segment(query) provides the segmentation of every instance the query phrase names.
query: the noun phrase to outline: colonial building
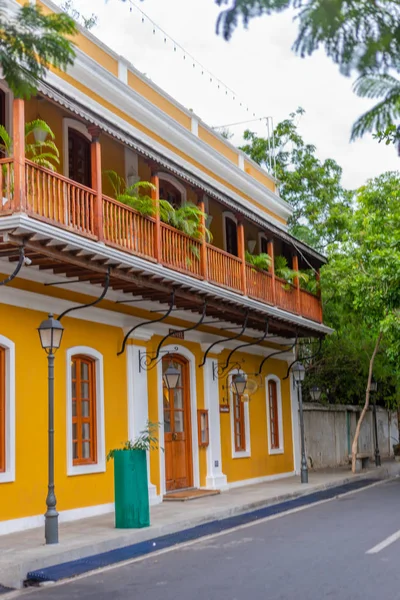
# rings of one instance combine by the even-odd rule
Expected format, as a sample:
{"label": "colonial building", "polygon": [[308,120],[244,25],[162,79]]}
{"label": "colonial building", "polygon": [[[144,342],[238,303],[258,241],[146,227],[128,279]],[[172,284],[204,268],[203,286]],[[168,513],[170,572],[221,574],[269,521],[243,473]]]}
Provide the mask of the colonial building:
{"label": "colonial building", "polygon": [[[321,337],[330,330],[323,325],[317,275],[325,258],[290,235],[286,225],[292,209],[279,196],[275,179],[87,31],[78,33],[76,62],[67,74],[53,69],[30,101],[13,98],[4,80],[0,81],[0,119],[13,138],[13,153],[0,159],[0,503],[0,534],[42,524],[47,484],[47,363],[36,329],[49,313],[61,318],[65,333],[55,359],[55,482],[61,521],[113,511],[113,464],[105,462],[108,451],[137,436],[148,420],[159,423],[160,449],[149,453],[149,494],[152,503],[161,502],[168,492],[185,488],[224,489],[283,477],[296,472],[298,451],[297,405],[288,372],[296,339]],[[24,126],[39,116],[53,130],[61,161],[53,171],[25,151]],[[110,181],[110,170],[129,186],[141,180],[153,186],[140,192],[152,196],[152,206],[144,211],[118,200]],[[188,204],[200,207],[198,231],[192,237],[162,215],[163,199],[176,210]],[[316,294],[302,288],[298,276],[289,281],[279,276],[277,256],[296,272],[307,270],[316,276]],[[166,390],[162,375],[170,364],[181,373],[177,387]],[[240,372],[248,380],[243,394],[237,394],[231,380]],[[269,254],[268,269],[257,268],[249,255]],[[15,0],[6,0],[5,8],[11,15],[19,6]],[[49,0],[36,1],[46,11],[56,10]]]}

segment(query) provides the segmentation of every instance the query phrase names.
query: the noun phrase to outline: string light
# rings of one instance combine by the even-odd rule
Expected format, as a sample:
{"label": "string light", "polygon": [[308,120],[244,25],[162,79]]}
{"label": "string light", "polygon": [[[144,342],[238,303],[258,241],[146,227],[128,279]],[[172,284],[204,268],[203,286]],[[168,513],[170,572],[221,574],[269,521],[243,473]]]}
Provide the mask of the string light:
{"label": "string light", "polygon": [[[130,7],[130,13],[134,7],[140,14],[142,24],[147,22],[152,26],[154,36],[158,30],[163,35],[165,45],[169,40],[173,46],[174,53],[179,49],[182,53],[184,61],[188,57],[192,62],[192,66],[194,70],[198,66],[202,76],[207,75],[211,84],[215,82],[217,85],[217,89],[221,89],[225,90],[225,96],[231,96],[233,101],[237,101],[238,95],[234,91],[219,78],[217,77],[203,65],[181,45],[175,40],[153,20],[138,6],[132,0],[128,0]],[[249,112],[248,104],[241,101],[239,106]],[[257,116],[255,112],[252,112],[253,116]]]}

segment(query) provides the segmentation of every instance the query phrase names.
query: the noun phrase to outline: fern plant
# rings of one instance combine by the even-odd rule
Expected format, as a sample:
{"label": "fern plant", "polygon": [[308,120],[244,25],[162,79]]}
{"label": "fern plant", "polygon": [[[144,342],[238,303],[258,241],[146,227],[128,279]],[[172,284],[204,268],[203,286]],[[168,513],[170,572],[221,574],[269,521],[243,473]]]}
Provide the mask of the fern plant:
{"label": "fern plant", "polygon": [[261,253],[257,255],[254,255],[247,251],[245,253],[245,261],[253,266],[257,269],[268,271],[271,265],[271,257],[265,253]]}
{"label": "fern plant", "polygon": [[[49,125],[41,119],[37,119],[25,124],[25,152],[26,158],[38,165],[46,168],[55,171],[59,162],[59,150],[54,142],[55,136]],[[10,135],[4,126],[0,125],[0,150],[3,155],[7,157],[12,157],[13,153],[13,143]],[[36,141],[33,136],[34,129],[40,129],[46,132],[50,139],[43,141]]]}
{"label": "fern plant", "polygon": [[287,284],[293,284],[295,278],[298,278],[300,283],[302,282],[306,283],[310,280],[308,274],[302,271],[298,270],[291,269],[288,265],[287,260],[284,256],[280,255],[276,256],[274,261],[275,273],[276,275],[287,282]]}
{"label": "fern plant", "polygon": [[126,441],[121,448],[117,448],[110,450],[107,456],[107,461],[113,459],[116,451],[121,451],[142,450],[146,451],[156,450],[159,448],[158,431],[160,424],[156,422],[153,422],[148,420],[145,429],[139,433],[139,436],[134,441],[130,440]]}

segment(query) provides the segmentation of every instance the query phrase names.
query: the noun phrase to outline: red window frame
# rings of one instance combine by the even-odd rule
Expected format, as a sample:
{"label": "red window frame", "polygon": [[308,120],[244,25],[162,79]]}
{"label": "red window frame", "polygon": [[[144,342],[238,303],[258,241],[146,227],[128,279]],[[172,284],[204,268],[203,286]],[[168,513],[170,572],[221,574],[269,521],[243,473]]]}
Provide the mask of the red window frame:
{"label": "red window frame", "polygon": [[279,428],[278,398],[277,395],[277,383],[271,379],[268,383],[268,400],[270,439],[270,443],[271,449],[280,449]]}

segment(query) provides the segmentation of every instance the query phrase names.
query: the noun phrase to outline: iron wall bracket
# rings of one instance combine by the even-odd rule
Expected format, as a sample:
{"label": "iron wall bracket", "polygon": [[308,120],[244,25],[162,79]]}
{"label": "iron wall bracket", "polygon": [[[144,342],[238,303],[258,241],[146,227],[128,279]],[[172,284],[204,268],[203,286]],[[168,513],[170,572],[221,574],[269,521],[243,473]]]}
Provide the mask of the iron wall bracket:
{"label": "iron wall bracket", "polygon": [[105,277],[104,284],[104,288],[101,294],[98,298],[91,302],[83,305],[72,307],[66,310],[58,317],[58,321],[59,321],[68,314],[76,310],[79,310],[84,308],[88,308],[96,305],[103,300],[107,293],[109,288],[110,280],[110,271],[111,267],[109,266]]}

